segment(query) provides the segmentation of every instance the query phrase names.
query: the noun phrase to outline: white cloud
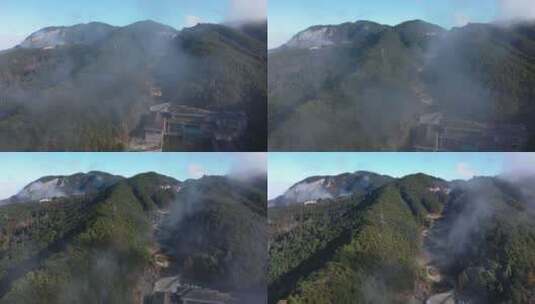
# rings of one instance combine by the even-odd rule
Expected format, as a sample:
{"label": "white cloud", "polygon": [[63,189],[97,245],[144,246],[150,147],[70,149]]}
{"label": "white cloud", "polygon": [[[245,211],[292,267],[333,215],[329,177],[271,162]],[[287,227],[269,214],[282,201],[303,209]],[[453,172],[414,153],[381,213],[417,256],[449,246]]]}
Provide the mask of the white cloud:
{"label": "white cloud", "polygon": [[466,25],[470,22],[470,18],[468,16],[461,12],[458,12],[454,14],[454,20],[455,26],[457,26],[461,27]]}
{"label": "white cloud", "polygon": [[457,174],[464,178],[468,179],[474,177],[476,174],[477,176],[477,171],[470,166],[470,164],[462,162],[457,164],[456,169]]}
{"label": "white cloud", "polygon": [[503,170],[502,174],[509,177],[518,177],[535,176],[535,153],[507,153],[505,158]]}
{"label": "white cloud", "polygon": [[230,175],[236,178],[243,179],[259,176],[267,174],[267,153],[236,153],[233,155],[234,159],[232,163],[229,174]]}
{"label": "white cloud", "polygon": [[522,21],[535,19],[535,2],[532,0],[497,0],[499,13],[498,19],[505,20],[522,20]]}
{"label": "white cloud", "polygon": [[229,8],[228,19],[232,21],[257,20],[265,20],[267,17],[267,0],[229,0]]}
{"label": "white cloud", "polygon": [[202,20],[200,17],[192,15],[187,15],[185,18],[185,26],[187,27],[191,27],[195,26],[203,21]]}
{"label": "white cloud", "polygon": [[207,174],[207,172],[205,168],[200,165],[196,164],[190,164],[187,169],[190,177],[195,179],[200,178]]}

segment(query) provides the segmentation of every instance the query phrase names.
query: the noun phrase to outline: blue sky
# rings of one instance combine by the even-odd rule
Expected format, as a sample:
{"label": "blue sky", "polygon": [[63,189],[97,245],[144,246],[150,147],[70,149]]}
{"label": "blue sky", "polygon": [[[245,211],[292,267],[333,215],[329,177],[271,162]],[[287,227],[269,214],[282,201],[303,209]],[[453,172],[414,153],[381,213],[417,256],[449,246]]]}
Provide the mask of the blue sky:
{"label": "blue sky", "polygon": [[222,175],[261,170],[265,172],[266,162],[266,157],[264,153],[1,153],[2,173],[0,177],[0,199],[6,198],[16,193],[29,183],[41,177],[49,175],[68,175],[80,172],[101,171],[128,177],[141,173],[153,171],[182,180],[201,177],[205,175]]}
{"label": "blue sky", "polygon": [[519,14],[523,11],[520,7],[529,5],[533,6],[532,0],[370,0],[294,0],[290,1],[284,0],[270,0],[268,9],[269,27],[269,48],[276,47],[285,42],[298,32],[307,28],[312,25],[327,24],[337,24],[350,21],[369,20],[385,24],[394,25],[404,21],[415,19],[422,19],[448,28],[459,25],[463,25],[469,22],[487,22],[492,21],[504,14]]}
{"label": "blue sky", "polygon": [[48,26],[71,25],[96,21],[122,26],[141,20],[151,19],[180,29],[186,26],[191,26],[198,22],[220,23],[229,20],[266,18],[266,0],[129,0],[0,0],[0,50],[14,46],[33,32]]}
{"label": "blue sky", "polygon": [[334,175],[362,170],[398,177],[421,172],[448,180],[457,179],[468,179],[474,176],[494,176],[503,173],[506,166],[513,165],[517,167],[526,167],[528,163],[535,168],[535,154],[493,153],[269,153],[268,160],[268,197],[271,199],[281,194],[291,186],[307,177],[317,175]]}

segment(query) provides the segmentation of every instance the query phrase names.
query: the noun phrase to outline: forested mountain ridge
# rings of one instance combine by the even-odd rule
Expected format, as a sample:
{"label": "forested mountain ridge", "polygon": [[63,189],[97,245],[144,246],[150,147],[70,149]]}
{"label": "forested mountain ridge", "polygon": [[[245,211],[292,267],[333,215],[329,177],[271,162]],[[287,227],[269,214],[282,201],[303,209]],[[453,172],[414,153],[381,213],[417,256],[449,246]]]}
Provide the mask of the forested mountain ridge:
{"label": "forested mountain ridge", "polygon": [[168,26],[151,21],[141,21],[121,28],[99,23],[93,23],[64,27],[53,27],[40,30],[30,36],[19,46],[0,53],[0,136],[3,150],[56,151],[112,151],[129,149],[130,139],[140,137],[151,106],[167,102],[217,111],[245,112],[248,127],[241,141],[248,150],[265,150],[266,120],[267,107],[265,102],[267,69],[266,41],[262,40],[265,23],[249,23],[232,26],[213,24],[201,24],[180,31]]}
{"label": "forested mountain ridge", "polygon": [[269,209],[270,242],[269,302],[274,303],[285,298],[291,303],[419,303],[440,303],[446,299],[474,303],[528,303],[533,298],[535,266],[535,232],[532,196],[523,183],[502,178],[478,178],[468,181],[449,182],[422,174],[418,174],[394,180],[367,194],[322,200],[316,204],[273,207]]}
{"label": "forested mountain ridge", "polygon": [[[415,19],[392,27],[366,21],[325,26],[314,26],[298,34],[287,43],[269,53],[269,107],[270,148],[277,150],[414,150],[420,149],[467,150],[473,151],[502,150],[506,151],[530,149],[533,131],[533,89],[535,81],[535,48],[534,25],[527,23],[505,25],[493,24],[473,24],[449,30]],[[442,134],[441,147],[435,147],[433,141],[415,131],[423,125],[434,124],[457,131]],[[480,133],[476,140],[464,142],[468,132],[475,129]],[[436,118],[430,121],[429,114]]]}
{"label": "forested mountain ridge", "polygon": [[[267,259],[265,240],[265,178],[253,177],[246,181],[222,176],[212,176],[183,182],[155,173],[147,173],[128,178],[123,178],[102,190],[81,195],[55,197],[47,201],[17,202],[0,207],[0,303],[34,303],[37,296],[41,303],[92,303],[96,302],[117,303],[142,303],[153,294],[156,282],[163,276],[179,276],[183,282],[227,292],[239,299],[242,294],[265,297],[265,271]],[[165,267],[160,263],[163,256],[171,262]]]}

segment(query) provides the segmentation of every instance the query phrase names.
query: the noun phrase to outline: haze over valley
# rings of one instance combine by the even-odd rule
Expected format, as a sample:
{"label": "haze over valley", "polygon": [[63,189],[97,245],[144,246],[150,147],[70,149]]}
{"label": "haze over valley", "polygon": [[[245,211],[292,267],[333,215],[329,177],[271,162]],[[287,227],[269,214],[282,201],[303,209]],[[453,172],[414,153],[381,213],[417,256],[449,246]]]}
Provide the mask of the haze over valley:
{"label": "haze over valley", "polygon": [[[498,176],[480,176],[450,181],[423,173],[415,173],[399,177],[393,177],[368,171],[358,171],[332,175],[311,176],[294,184],[281,194],[268,202],[269,259],[268,284],[269,303],[412,303],[441,304],[468,303],[530,303],[534,297],[535,251],[535,211],[533,187],[534,177],[530,157],[517,157],[524,165],[525,171],[508,163]],[[424,156],[392,156],[388,167],[395,168],[397,162],[423,160]],[[433,164],[445,163],[446,159],[464,158],[458,155],[446,153],[436,157]],[[296,159],[315,159],[305,153]],[[348,156],[343,156],[347,161],[333,159],[333,163],[347,163]],[[427,170],[429,166],[423,161],[420,168]],[[273,164],[284,158],[280,157],[269,162]],[[359,160],[360,154],[355,152],[352,157]],[[486,156],[480,154],[481,162]]]}
{"label": "haze over valley", "polygon": [[[267,238],[266,233],[266,185],[265,164],[260,163],[262,156],[241,155],[239,168],[230,168],[225,175],[206,175],[181,180],[154,172],[139,173],[129,177],[97,171],[67,175],[44,176],[24,186],[21,190],[0,202],[0,303],[34,303],[37,297],[40,303],[185,303],[189,301],[224,303],[264,303],[266,299]],[[197,156],[206,163],[227,163],[233,156]],[[217,171],[217,164],[202,169],[194,166],[193,157],[175,156],[174,160],[185,162],[197,170]],[[149,155],[143,161],[155,166],[160,160]],[[107,156],[91,156],[94,162]],[[72,167],[65,161],[60,167]],[[248,165],[248,159],[258,163]]]}
{"label": "haze over valley", "polygon": [[525,20],[514,22],[472,23],[449,30],[421,20],[411,20],[392,26],[370,21],[363,20],[335,25],[322,25],[312,26],[296,34],[286,43],[269,51],[269,146],[273,150],[322,151],[349,151],[353,150],[382,151],[524,151],[533,148],[533,133],[535,68],[535,22]]}
{"label": "haze over valley", "polygon": [[[219,22],[204,22],[198,17],[180,30],[161,22],[142,20],[121,26],[116,26],[103,22],[87,22],[73,25],[53,24],[43,28],[36,28],[15,47],[0,51],[0,150],[9,151],[265,151],[267,128],[266,120],[267,36],[267,20],[257,15],[245,16],[239,4],[229,10],[230,16]],[[120,20],[124,19],[120,12],[115,12]]]}

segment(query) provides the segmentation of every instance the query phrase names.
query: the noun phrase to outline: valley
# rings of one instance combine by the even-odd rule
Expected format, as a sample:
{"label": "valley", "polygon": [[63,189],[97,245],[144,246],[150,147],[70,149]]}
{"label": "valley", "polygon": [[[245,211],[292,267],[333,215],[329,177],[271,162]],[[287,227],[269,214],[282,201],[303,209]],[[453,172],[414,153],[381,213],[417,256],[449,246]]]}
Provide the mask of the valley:
{"label": "valley", "polygon": [[269,51],[269,69],[268,84],[270,149],[277,151],[463,151],[523,151],[530,149],[533,139],[533,92],[535,57],[534,25],[528,22],[505,25],[474,23],[448,30],[421,20],[411,20],[392,26],[369,21],[346,22],[341,24],[313,26],[298,33],[285,44]]}
{"label": "valley", "polygon": [[[287,200],[283,205],[280,197],[271,201],[269,211],[270,238],[269,303],[424,303],[428,304],[449,303],[531,303],[533,286],[529,278],[535,270],[535,257],[528,252],[533,250],[535,231],[530,207],[532,195],[524,190],[521,183],[488,177],[481,177],[466,181],[449,182],[422,174],[414,174],[372,186],[369,191],[317,199],[316,204],[303,204],[304,194],[317,195],[326,184],[316,186],[314,190],[300,186],[310,181],[306,179],[291,188],[302,189],[301,200]],[[348,185],[338,182],[328,186],[332,194]],[[339,176],[322,177],[340,181]],[[359,172],[348,175],[359,176]]]}
{"label": "valley", "polygon": [[265,177],[252,176],[246,180],[238,180],[224,176],[208,176],[195,180],[180,181],[155,173],[147,173],[128,178],[95,171],[67,176],[44,177],[28,185],[19,193],[0,203],[0,303],[32,303],[37,295],[42,303],[92,303],[96,301],[110,303],[190,303],[206,301],[210,303],[227,303],[258,302],[265,298],[264,270],[267,262],[265,247]]}
{"label": "valley", "polygon": [[[265,22],[257,21],[234,25],[220,24],[201,24],[180,30],[149,20],[120,27],[94,22],[64,27],[48,27],[35,32],[17,46],[0,53],[0,149],[7,151],[169,151],[263,151],[266,145],[266,90],[267,65],[266,44],[267,26]],[[168,104],[180,110],[168,111],[170,124],[175,120],[174,113],[187,119],[178,120],[173,130],[162,131],[162,124],[158,126],[161,139],[155,143],[148,131],[156,124],[151,107]],[[197,122],[188,109],[193,109],[215,114]],[[236,124],[232,116],[240,116]]]}
{"label": "valley", "polygon": [[426,275],[424,279],[427,281],[428,288],[424,292],[425,304],[435,304],[439,303],[448,304],[455,304],[455,294],[453,290],[454,278],[448,276],[442,268],[445,265],[440,265],[440,255],[447,254],[448,248],[443,245],[444,241],[439,239],[441,221],[443,216],[436,214],[426,216],[426,228],[422,229],[421,242],[421,255],[418,262],[419,266],[422,268]]}

